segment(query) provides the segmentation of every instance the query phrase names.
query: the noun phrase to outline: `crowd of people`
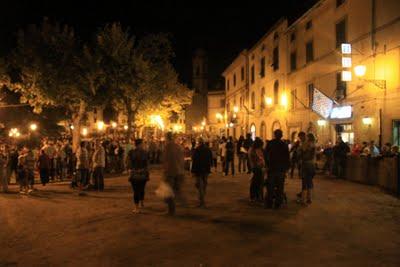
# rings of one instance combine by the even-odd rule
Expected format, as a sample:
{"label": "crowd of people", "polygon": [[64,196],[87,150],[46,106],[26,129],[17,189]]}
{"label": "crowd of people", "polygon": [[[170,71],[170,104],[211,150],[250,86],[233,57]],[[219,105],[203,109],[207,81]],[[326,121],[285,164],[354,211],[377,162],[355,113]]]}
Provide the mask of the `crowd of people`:
{"label": "crowd of people", "polygon": [[158,191],[167,204],[169,214],[175,214],[176,201],[186,204],[181,189],[186,173],[191,172],[195,179],[195,184],[198,191],[199,207],[205,207],[208,178],[211,172],[220,172],[223,176],[234,175],[236,166],[239,173],[251,174],[249,189],[249,198],[252,203],[262,202],[265,207],[278,209],[288,200],[284,189],[286,177],[294,178],[297,169],[297,175],[303,182],[296,202],[305,206],[312,203],[313,178],[318,170],[344,178],[346,167],[346,159],[349,155],[371,157],[393,157],[398,155],[398,147],[387,144],[379,150],[373,141],[360,145],[356,144],[351,147],[339,137],[335,145],[329,143],[324,146],[318,145],[315,136],[311,133],[300,132],[294,141],[283,140],[282,130],[275,130],[273,139],[264,141],[249,134],[242,136],[237,140],[230,136],[206,140],[200,138],[196,140],[180,135],[169,133],[162,139],[149,138],[148,140],[136,139],[133,144],[120,140],[96,139],[81,142],[78,149],[74,152],[69,139],[43,139],[40,146],[23,145],[19,146],[4,144],[0,146],[0,186],[5,193],[13,176],[22,194],[28,194],[35,190],[35,177],[39,177],[43,186],[52,181],[71,181],[70,185],[81,194],[86,190],[104,191],[104,173],[124,174],[127,170],[133,193],[134,210],[137,214],[144,205],[145,188],[150,176],[149,165],[162,163],[163,179]]}

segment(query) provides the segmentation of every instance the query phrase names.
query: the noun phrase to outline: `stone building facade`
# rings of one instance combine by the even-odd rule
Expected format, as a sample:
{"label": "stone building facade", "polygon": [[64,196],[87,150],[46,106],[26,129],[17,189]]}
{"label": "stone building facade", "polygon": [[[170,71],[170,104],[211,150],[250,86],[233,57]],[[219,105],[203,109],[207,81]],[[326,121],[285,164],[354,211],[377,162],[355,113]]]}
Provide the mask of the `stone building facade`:
{"label": "stone building facade", "polygon": [[[394,0],[320,0],[311,8],[293,23],[289,23],[287,19],[281,19],[252,47],[244,51],[224,70],[227,120],[233,123],[227,129],[226,134],[238,137],[246,132],[250,132],[264,139],[271,139],[273,130],[280,128],[287,139],[294,139],[299,130],[316,134],[321,144],[336,139],[338,135],[350,143],[373,140],[382,143],[389,142],[399,145],[400,139],[400,1]],[[334,101],[334,110],[339,111],[341,106],[351,111],[346,118],[323,118],[311,109],[314,89],[318,90]],[[353,65],[347,69],[343,69],[341,43],[351,44],[352,52],[349,56]],[[365,76],[358,78],[353,68],[360,64],[366,68]],[[342,81],[342,70],[351,70],[351,81]]]}

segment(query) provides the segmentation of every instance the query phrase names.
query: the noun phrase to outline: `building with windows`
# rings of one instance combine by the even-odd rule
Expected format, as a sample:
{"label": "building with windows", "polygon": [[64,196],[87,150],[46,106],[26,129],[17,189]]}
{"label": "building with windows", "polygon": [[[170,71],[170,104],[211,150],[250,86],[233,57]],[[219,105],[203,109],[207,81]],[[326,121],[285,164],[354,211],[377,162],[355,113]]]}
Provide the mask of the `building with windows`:
{"label": "building with windows", "polygon": [[[400,1],[394,0],[320,0],[297,20],[290,22],[286,19],[281,19],[251,48],[240,54],[223,73],[226,83],[226,111],[228,118],[235,116],[231,106],[238,106],[236,119],[229,130],[229,134],[238,137],[238,133],[251,132],[264,139],[271,139],[274,129],[282,129],[287,139],[294,139],[299,130],[316,134],[321,143],[336,139],[338,135],[350,143],[373,140],[382,143],[389,142],[399,145],[400,139]],[[324,117],[316,112],[315,89],[335,102],[328,118]],[[242,86],[237,85],[237,78],[243,65],[246,75]],[[343,43],[350,44],[351,51],[342,51]],[[241,96],[244,102],[238,102],[237,96]]]}
{"label": "building with windows", "polygon": [[219,91],[212,91],[208,92],[207,101],[207,118],[206,125],[207,129],[211,135],[224,135],[226,127],[225,116],[225,91],[221,90]]}

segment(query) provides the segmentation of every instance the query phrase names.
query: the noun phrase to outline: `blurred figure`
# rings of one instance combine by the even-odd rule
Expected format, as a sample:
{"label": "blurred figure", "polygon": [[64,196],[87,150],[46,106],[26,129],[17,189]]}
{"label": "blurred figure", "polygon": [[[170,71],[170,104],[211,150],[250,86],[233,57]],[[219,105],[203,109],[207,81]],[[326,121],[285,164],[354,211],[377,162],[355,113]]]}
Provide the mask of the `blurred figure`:
{"label": "blurred figure", "polygon": [[263,143],[260,138],[256,138],[256,139],[249,150],[249,159],[251,168],[253,175],[251,179],[250,188],[250,201],[254,202],[255,201],[262,201],[263,197],[263,190],[264,174],[263,170],[265,166],[265,161],[263,151]]}
{"label": "blurred figure", "polygon": [[8,158],[7,167],[8,175],[7,173],[8,179],[8,183],[12,182],[11,181],[11,177],[13,176],[15,177],[15,181],[18,182],[18,157],[19,157],[17,149],[14,145],[8,152]]}
{"label": "blurred figure", "polygon": [[204,144],[204,140],[200,137],[198,146],[195,150],[193,156],[193,162],[191,171],[194,175],[196,179],[196,187],[199,193],[199,207],[205,207],[205,197],[207,185],[207,178],[211,171],[212,161],[212,153],[208,146]]}
{"label": "blurred figure", "polygon": [[141,207],[144,207],[145,186],[149,178],[148,163],[149,159],[148,152],[143,149],[143,143],[142,139],[135,139],[135,149],[129,150],[128,156],[127,167],[129,171],[129,180],[131,184],[133,192],[134,209],[133,210],[134,213],[139,213],[140,211],[139,202],[141,205]]}
{"label": "blurred figure", "polygon": [[219,153],[221,165],[222,174],[223,173],[225,172],[226,164],[226,139],[224,135],[221,139],[219,146]]}
{"label": "blurred figure", "polygon": [[168,215],[174,215],[176,211],[175,201],[180,199],[183,203],[181,188],[184,178],[184,160],[183,151],[180,145],[175,142],[173,134],[169,132],[166,137],[166,143],[164,156],[163,161],[164,177],[165,183],[169,185],[173,192],[173,196],[167,197],[165,200],[168,206]]}
{"label": "blurred figure", "polygon": [[380,156],[380,152],[378,147],[376,146],[374,141],[373,140],[369,142],[371,143],[369,145],[370,151],[370,156],[373,157],[378,157]]}
{"label": "blurred figure", "polygon": [[316,153],[315,138],[312,133],[307,134],[307,139],[300,147],[301,172],[302,180],[302,191],[300,203],[304,205],[311,204],[312,202],[313,178],[315,175],[315,161]]}
{"label": "blurred figure", "polygon": [[392,145],[390,143],[386,143],[382,148],[382,152],[381,153],[383,157],[390,157],[392,156],[392,152],[391,151]]}
{"label": "blurred figure", "polygon": [[245,141],[244,136],[241,135],[237,143],[237,147],[236,151],[238,158],[239,162],[238,163],[238,169],[239,173],[241,173],[243,169],[243,172],[246,172],[247,166],[247,158],[248,160],[247,152],[248,152],[244,147],[244,143]]}
{"label": "blurred figure", "polygon": [[251,172],[251,168],[249,160],[249,156],[248,152],[252,146],[253,145],[253,141],[250,133],[247,133],[246,136],[246,138],[243,145],[244,148],[247,153],[246,152],[247,160],[247,173],[250,174]]}
{"label": "blurred figure", "polygon": [[298,158],[298,150],[300,145],[300,141],[295,141],[291,148],[290,149],[290,176],[293,180],[294,176],[294,171],[297,167],[298,171],[298,174],[300,174],[300,170]]}
{"label": "blurred figure", "polygon": [[281,140],[283,135],[281,130],[278,129],[274,131],[274,139],[267,144],[266,151],[266,158],[268,174],[267,183],[267,192],[268,192],[265,204],[266,208],[279,208],[283,202],[284,196],[284,188],[285,176],[290,167],[290,157],[289,153],[288,146],[285,142]]}
{"label": "blurred figure", "polygon": [[80,178],[79,189],[79,191],[81,191],[88,185],[89,171],[89,156],[88,152],[86,148],[86,142],[82,141],[76,153],[77,163],[76,167]]}
{"label": "blurred figure", "polygon": [[333,174],[337,176],[339,178],[344,178],[345,176],[347,161],[347,155],[350,151],[350,150],[349,146],[345,143],[343,141],[341,137],[338,137],[338,140],[336,144],[333,149],[333,155],[334,163]]}
{"label": "blurred figure", "polygon": [[34,189],[34,182],[35,184],[34,177],[35,166],[36,160],[34,154],[31,148],[29,147],[26,148],[25,166],[27,179],[28,193],[32,192]]}
{"label": "blurred figure", "polygon": [[329,175],[331,173],[333,158],[333,150],[331,142],[328,142],[323,151],[323,154],[325,158],[325,162],[323,168],[323,173],[328,172]]}
{"label": "blurred figure", "polygon": [[18,177],[17,182],[18,180],[20,190],[20,194],[24,194],[28,193],[28,180],[26,170],[26,159],[27,151],[23,148],[21,148],[19,153],[18,160]]}

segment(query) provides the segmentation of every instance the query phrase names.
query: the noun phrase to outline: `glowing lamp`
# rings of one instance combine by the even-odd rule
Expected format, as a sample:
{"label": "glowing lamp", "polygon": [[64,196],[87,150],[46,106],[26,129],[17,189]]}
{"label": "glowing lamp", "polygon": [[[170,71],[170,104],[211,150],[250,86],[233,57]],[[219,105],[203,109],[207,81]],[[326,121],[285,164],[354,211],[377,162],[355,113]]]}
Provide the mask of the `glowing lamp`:
{"label": "glowing lamp", "polygon": [[357,77],[361,77],[365,76],[366,72],[366,66],[363,65],[359,65],[355,67],[354,70],[355,74]]}
{"label": "glowing lamp", "polygon": [[265,97],[265,101],[266,105],[271,106],[273,102],[272,100],[273,99],[269,97]]}
{"label": "glowing lamp", "polygon": [[124,125],[124,130],[128,130],[128,125]]}
{"label": "glowing lamp", "polygon": [[287,95],[284,93],[283,95],[282,93],[281,100],[281,105],[285,107],[287,107],[288,103]]}
{"label": "glowing lamp", "polygon": [[33,123],[30,125],[30,130],[32,131],[36,131],[37,129],[37,124]]}
{"label": "glowing lamp", "polygon": [[221,113],[216,113],[216,119],[221,120],[223,117]]}
{"label": "glowing lamp", "polygon": [[233,109],[234,113],[238,113],[239,111],[239,107],[238,106],[234,106]]}
{"label": "glowing lamp", "polygon": [[204,127],[206,125],[206,121],[204,121],[206,120],[202,121],[201,125]]}
{"label": "glowing lamp", "polygon": [[321,127],[326,125],[327,121],[326,123],[326,120],[318,120],[317,122],[318,126],[322,126]]}
{"label": "glowing lamp", "polygon": [[88,134],[88,129],[86,128],[82,128],[82,134],[83,136],[87,136]]}
{"label": "glowing lamp", "polygon": [[112,122],[111,124],[112,128],[116,129],[115,128],[117,127],[117,123],[116,122]]}
{"label": "glowing lamp", "polygon": [[347,43],[342,43],[341,46],[341,50],[342,54],[350,54],[352,53],[352,49],[351,44]]}
{"label": "glowing lamp", "polygon": [[70,125],[70,129],[73,130],[74,130],[74,125]]}
{"label": "glowing lamp", "polygon": [[105,126],[103,121],[98,121],[97,124],[97,129],[100,131],[104,130],[104,128]]}
{"label": "glowing lamp", "polygon": [[362,119],[362,123],[365,125],[370,126],[372,123],[372,118],[368,117],[366,117]]}
{"label": "glowing lamp", "polygon": [[229,125],[230,128],[231,126],[231,128],[235,125],[231,122]]}

